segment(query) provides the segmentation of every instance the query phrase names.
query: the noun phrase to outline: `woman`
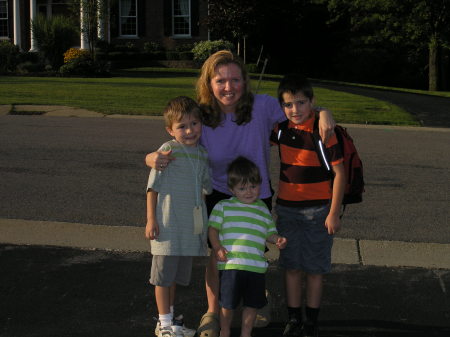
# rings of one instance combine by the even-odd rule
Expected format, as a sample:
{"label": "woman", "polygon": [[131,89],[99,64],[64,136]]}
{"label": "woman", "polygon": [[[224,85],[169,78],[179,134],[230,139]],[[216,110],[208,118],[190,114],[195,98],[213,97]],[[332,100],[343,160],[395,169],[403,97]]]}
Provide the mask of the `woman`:
{"label": "woman", "polygon": [[[200,143],[207,149],[211,167],[213,190],[212,194],[206,196],[208,215],[216,203],[231,196],[227,186],[226,170],[229,164],[238,156],[246,157],[256,163],[260,171],[262,179],[260,198],[272,209],[272,194],[269,171],[270,149],[269,136],[275,124],[285,120],[286,118],[277,100],[269,95],[253,94],[250,89],[250,78],[242,61],[230,51],[222,50],[210,56],[203,65],[196,85],[197,99],[203,110],[203,127]],[[206,290],[208,302],[208,312],[202,317],[198,331],[199,336],[217,337],[219,333],[219,305],[218,301],[219,289],[219,279],[216,258],[211,253],[207,266],[205,276]],[[173,159],[170,155],[154,152],[146,156],[146,165],[162,171]],[[335,125],[330,113],[326,110],[320,112],[320,123],[319,128],[321,135],[325,142],[331,133]]]}

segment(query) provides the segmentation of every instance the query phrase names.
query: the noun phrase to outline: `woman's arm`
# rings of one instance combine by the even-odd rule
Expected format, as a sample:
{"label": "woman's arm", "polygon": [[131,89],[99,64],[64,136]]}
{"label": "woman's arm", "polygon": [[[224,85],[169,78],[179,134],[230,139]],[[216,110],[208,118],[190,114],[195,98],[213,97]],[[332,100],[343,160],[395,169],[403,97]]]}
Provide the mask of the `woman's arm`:
{"label": "woman's arm", "polygon": [[146,165],[151,168],[157,170],[162,171],[169,165],[171,161],[175,159],[175,157],[172,157],[171,154],[172,151],[163,152],[159,152],[155,151],[146,155],[145,160]]}
{"label": "woman's arm", "polygon": [[327,143],[334,131],[336,124],[331,112],[330,111],[326,109],[321,107],[317,107],[317,112],[318,110],[320,115],[319,124],[319,133],[324,144],[328,144]]}

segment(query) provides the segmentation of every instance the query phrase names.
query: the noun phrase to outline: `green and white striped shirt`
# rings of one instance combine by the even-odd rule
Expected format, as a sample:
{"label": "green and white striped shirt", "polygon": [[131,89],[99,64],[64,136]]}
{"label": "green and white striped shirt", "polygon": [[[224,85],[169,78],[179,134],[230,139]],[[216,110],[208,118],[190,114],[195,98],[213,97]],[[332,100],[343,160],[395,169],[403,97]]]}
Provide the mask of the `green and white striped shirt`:
{"label": "green and white striped shirt", "polygon": [[258,200],[252,204],[247,204],[241,203],[235,196],[229,199],[223,200],[216,204],[209,218],[208,226],[215,228],[219,231],[219,239],[222,245],[228,250],[227,261],[224,262],[218,261],[218,270],[243,270],[260,273],[265,273],[267,269],[268,264],[264,255],[266,239],[272,235],[277,233],[271,214],[264,202]]}

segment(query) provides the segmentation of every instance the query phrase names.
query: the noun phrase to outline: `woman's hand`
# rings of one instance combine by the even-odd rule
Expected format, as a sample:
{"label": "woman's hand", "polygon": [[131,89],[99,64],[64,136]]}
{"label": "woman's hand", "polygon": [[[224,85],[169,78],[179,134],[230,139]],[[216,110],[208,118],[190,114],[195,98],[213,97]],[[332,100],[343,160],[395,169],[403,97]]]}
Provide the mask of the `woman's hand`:
{"label": "woman's hand", "polygon": [[146,165],[152,168],[157,170],[162,171],[169,165],[172,160],[176,160],[174,159],[176,158],[171,156],[172,151],[166,151],[162,152],[153,152],[146,155],[145,161]]}
{"label": "woman's hand", "polygon": [[320,115],[319,124],[319,133],[324,144],[327,144],[328,141],[334,132],[334,129],[336,125],[336,123],[330,111],[324,108],[318,107],[317,108],[318,110]]}

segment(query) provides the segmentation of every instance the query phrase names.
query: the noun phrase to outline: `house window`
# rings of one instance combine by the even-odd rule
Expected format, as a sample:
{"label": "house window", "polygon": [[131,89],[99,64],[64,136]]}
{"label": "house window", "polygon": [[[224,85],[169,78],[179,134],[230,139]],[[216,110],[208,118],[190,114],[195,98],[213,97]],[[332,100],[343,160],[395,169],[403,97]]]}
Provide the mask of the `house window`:
{"label": "house window", "polygon": [[120,36],[137,36],[137,0],[120,0]]}
{"label": "house window", "polygon": [[173,25],[172,30],[174,36],[191,36],[191,0],[173,0],[173,21],[172,19]]}
{"label": "house window", "polygon": [[7,0],[0,0],[0,38],[3,38],[8,37],[8,7]]}

